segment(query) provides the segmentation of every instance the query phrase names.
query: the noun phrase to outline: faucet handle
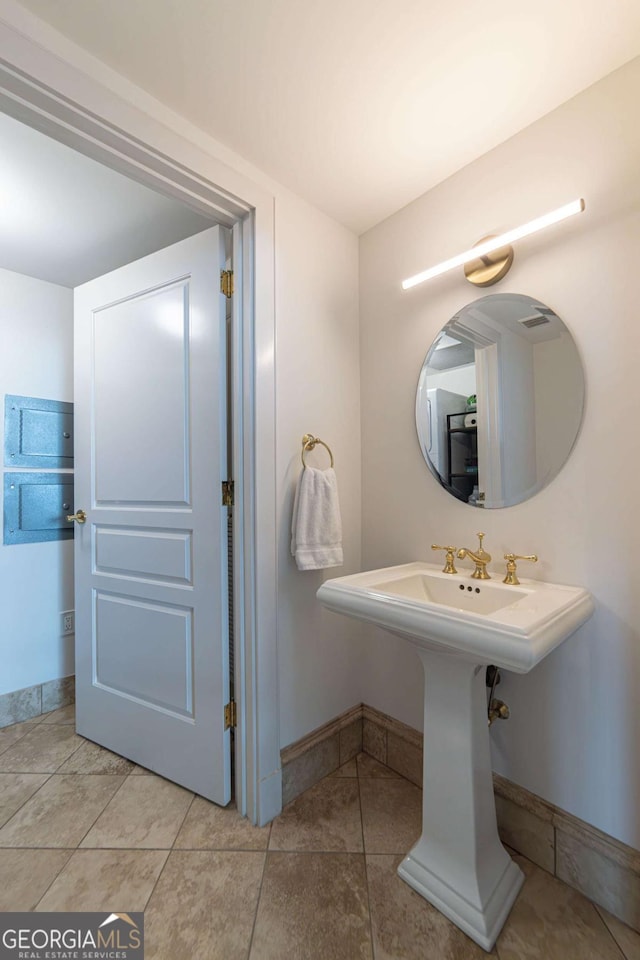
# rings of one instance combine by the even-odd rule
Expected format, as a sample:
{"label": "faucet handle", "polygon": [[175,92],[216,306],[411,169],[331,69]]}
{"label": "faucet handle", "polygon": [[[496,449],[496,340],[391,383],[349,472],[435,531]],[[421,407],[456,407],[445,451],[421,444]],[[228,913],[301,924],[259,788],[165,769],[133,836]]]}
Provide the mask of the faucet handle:
{"label": "faucet handle", "polygon": [[527,556],[510,553],[504,555],[504,558],[507,562],[506,575],[503,582],[510,585],[518,585],[520,582],[517,576],[516,565],[516,560],[524,560],[534,562],[538,561],[537,555],[531,555]]}
{"label": "faucet handle", "polygon": [[454,559],[456,548],[455,546],[441,546],[432,544],[432,550],[442,550],[446,551],[446,556],[445,565],[442,572],[449,574],[457,574],[457,571],[454,565]]}

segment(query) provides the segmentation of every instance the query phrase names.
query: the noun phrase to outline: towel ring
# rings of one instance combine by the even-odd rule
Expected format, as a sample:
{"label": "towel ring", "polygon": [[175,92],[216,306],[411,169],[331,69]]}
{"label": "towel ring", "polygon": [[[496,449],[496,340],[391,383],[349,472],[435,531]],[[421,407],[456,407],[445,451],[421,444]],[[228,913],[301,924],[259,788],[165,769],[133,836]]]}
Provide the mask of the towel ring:
{"label": "towel ring", "polygon": [[310,434],[305,434],[302,439],[302,445],[301,458],[303,466],[306,468],[305,453],[314,449],[314,447],[318,444],[322,445],[327,451],[330,457],[330,465],[332,469],[334,465],[334,458],[331,449],[325,442]]}

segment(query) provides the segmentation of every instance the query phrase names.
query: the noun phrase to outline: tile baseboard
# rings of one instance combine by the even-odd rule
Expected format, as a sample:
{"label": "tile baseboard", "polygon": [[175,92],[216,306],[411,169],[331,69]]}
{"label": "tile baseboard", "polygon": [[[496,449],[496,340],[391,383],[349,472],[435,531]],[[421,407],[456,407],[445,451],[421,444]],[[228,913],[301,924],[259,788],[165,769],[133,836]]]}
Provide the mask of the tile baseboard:
{"label": "tile baseboard", "polygon": [[493,774],[499,830],[504,841],[557,877],[580,892],[634,929],[640,932],[640,852],[501,776]]}
{"label": "tile baseboard", "polygon": [[362,705],[357,705],[284,749],[281,753],[282,781],[282,801],[285,805],[362,751],[363,747],[363,734]]}
{"label": "tile baseboard", "polygon": [[[640,931],[640,852],[630,847],[498,774],[493,775],[498,827],[503,842],[578,891],[634,929]],[[361,751],[366,753],[417,785],[422,786],[422,734],[413,728],[365,704],[359,704],[281,751],[284,806]]]}
{"label": "tile baseboard", "polygon": [[32,719],[59,708],[66,706],[75,702],[75,676],[70,676],[52,680],[8,693],[0,695],[0,728],[19,722]]}

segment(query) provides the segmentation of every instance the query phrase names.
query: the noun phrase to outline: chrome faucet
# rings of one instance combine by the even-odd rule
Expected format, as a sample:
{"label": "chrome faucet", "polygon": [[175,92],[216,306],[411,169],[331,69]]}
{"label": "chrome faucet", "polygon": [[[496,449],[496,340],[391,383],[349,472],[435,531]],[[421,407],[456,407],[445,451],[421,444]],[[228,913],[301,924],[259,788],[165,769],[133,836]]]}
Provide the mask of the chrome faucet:
{"label": "chrome faucet", "polygon": [[488,580],[491,576],[487,573],[486,566],[492,560],[491,556],[483,547],[482,543],[485,533],[478,532],[479,544],[479,549],[475,553],[467,548],[458,549],[457,556],[460,560],[468,557],[475,562],[476,566],[474,571],[471,575],[473,579]]}

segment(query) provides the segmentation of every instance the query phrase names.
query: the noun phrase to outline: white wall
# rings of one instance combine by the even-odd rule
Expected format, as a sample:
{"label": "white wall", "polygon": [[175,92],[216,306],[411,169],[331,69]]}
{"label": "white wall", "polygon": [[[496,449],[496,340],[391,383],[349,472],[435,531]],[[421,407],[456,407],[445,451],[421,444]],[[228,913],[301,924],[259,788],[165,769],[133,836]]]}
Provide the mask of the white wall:
{"label": "white wall", "polygon": [[[558,339],[545,340],[535,344],[534,349],[536,464],[537,481],[541,482],[548,476],[552,476],[565,460],[580,426],[584,391],[580,359],[576,354],[571,337],[564,331]],[[557,415],[562,405],[562,416]]]}
{"label": "white wall", "polygon": [[[0,694],[73,674],[73,638],[60,637],[60,612],[73,608],[73,544],[73,540],[0,546],[0,594],[2,610],[2,628],[0,632]],[[4,451],[4,395],[11,394],[66,401],[73,400],[73,294],[70,289],[0,269],[0,404],[0,450]]]}
{"label": "white wall", "polygon": [[[358,240],[353,234],[301,200],[282,194],[276,196],[276,331],[278,590],[278,645],[281,746],[287,745],[360,701],[361,649],[359,643],[360,627],[357,622],[331,613],[319,605],[314,594],[324,580],[360,570],[361,491],[360,486],[360,400],[358,311]],[[299,571],[290,553],[292,508],[295,483],[301,468],[301,437],[309,432],[323,439],[334,453],[343,527],[344,566],[320,571]],[[328,467],[329,457],[321,446],[306,456],[310,465]]]}
{"label": "white wall", "polygon": [[[517,501],[525,491],[534,490],[537,484],[536,459],[535,404],[532,400],[535,396],[534,377],[533,345],[524,338],[509,331],[504,331],[498,346],[498,354],[501,409],[501,428],[503,440],[502,475],[502,499],[498,502],[510,504]],[[482,490],[482,476],[479,483]]]}
{"label": "white wall", "polygon": [[429,374],[428,385],[429,389],[437,388],[439,387],[464,396],[468,397],[476,392],[476,381],[475,364],[468,364],[468,365],[432,373]]}
{"label": "white wall", "polygon": [[[505,674],[499,693],[511,706],[511,720],[492,727],[495,770],[629,844],[640,848],[640,597],[638,480],[640,476],[640,432],[635,423],[640,326],[637,319],[637,263],[640,233],[640,126],[637,121],[640,92],[640,60],[635,60],[500,146],[363,236],[361,243],[361,360],[363,428],[363,568],[431,558],[431,542],[473,546],[477,529],[486,531],[485,546],[496,559],[507,552],[538,553],[542,562],[525,570],[536,578],[588,586],[597,601],[594,618],[526,677]],[[400,280],[465,248],[480,237],[514,226],[580,195],[586,198],[585,214],[518,244],[513,268],[498,289],[536,296],[555,310],[573,333],[586,370],[587,396],[582,430],[566,466],[547,488],[527,502],[508,509],[477,511],[455,500],[438,486],[422,460],[413,424],[415,389],[424,354],[441,326],[475,295],[461,272],[453,272],[405,293]],[[405,722],[422,727],[422,684],[415,656],[405,642],[371,630],[364,664],[364,700]],[[497,576],[502,564],[495,559],[490,566]]]}

